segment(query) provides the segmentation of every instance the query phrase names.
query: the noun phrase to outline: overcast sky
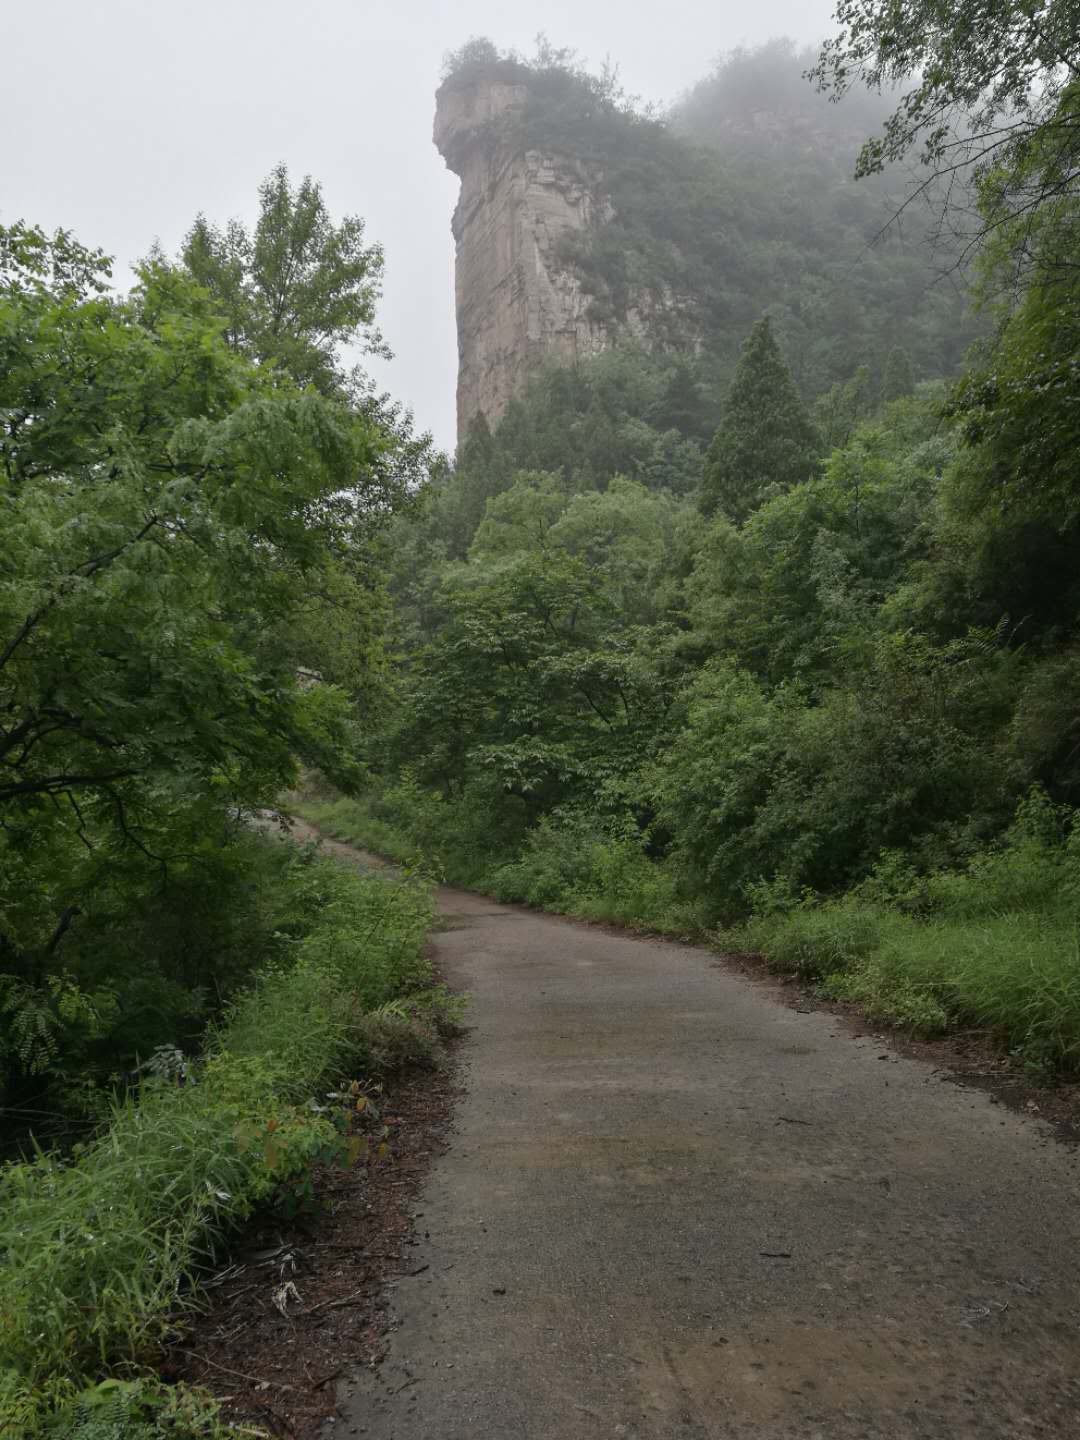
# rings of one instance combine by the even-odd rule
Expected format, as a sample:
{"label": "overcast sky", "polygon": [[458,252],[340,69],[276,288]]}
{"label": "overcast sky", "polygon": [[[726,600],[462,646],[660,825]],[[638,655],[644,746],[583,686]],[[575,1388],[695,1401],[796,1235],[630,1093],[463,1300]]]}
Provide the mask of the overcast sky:
{"label": "overcast sky", "polygon": [[813,42],[829,31],[832,0],[664,0],[545,0],[537,7],[497,0],[39,0],[22,4],[7,0],[0,45],[0,222],[22,218],[52,229],[60,225],[118,257],[117,277],[157,239],[172,253],[199,209],[216,221],[254,218],[256,185],[278,161],[320,180],[332,213],[360,213],[387,254],[381,326],[396,358],[374,368],[380,383],[413,408],[418,422],[447,447],[453,444],[456,367],[450,222],[458,185],[430,143],[434,95],[443,55],[477,33],[529,53],[538,29],[594,66],[613,60],[628,91],[665,103],[702,75],[718,52],[782,35]]}

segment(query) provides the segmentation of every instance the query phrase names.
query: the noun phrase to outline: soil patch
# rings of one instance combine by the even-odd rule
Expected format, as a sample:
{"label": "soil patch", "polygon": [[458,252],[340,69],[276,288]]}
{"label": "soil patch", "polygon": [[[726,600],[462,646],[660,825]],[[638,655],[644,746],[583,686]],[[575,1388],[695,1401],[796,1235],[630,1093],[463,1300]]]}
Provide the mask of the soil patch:
{"label": "soil patch", "polygon": [[416,1197],[433,1159],[443,1151],[458,1087],[454,1063],[441,1070],[414,1071],[389,1084],[380,1100],[383,1122],[390,1126],[389,1157],[345,1171],[322,1167],[315,1174],[316,1209],[289,1222],[264,1219],[247,1226],[230,1263],[207,1283],[205,1308],[167,1354],[164,1378],[199,1384],[221,1399],[227,1419],[295,1440],[314,1440],[336,1405],[337,1380],[344,1371],[379,1365],[388,1328],[386,1289],[401,1277],[418,1273]]}

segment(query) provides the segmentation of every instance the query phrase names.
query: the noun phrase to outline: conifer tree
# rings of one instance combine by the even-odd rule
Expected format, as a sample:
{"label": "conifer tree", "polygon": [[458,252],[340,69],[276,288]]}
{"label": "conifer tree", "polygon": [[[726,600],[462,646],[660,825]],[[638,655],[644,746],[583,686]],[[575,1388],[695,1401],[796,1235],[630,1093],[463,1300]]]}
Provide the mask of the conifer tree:
{"label": "conifer tree", "polygon": [[815,469],[819,441],[771,329],[767,316],[753,328],[743,347],[721,420],[708,451],[700,495],[700,507],[706,515],[719,511],[738,525],[768,497],[809,478]]}

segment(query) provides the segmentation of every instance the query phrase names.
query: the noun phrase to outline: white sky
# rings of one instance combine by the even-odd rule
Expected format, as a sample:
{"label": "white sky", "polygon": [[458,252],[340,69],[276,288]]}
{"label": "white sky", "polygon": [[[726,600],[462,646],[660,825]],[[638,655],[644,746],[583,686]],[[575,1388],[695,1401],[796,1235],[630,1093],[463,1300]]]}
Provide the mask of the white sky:
{"label": "white sky", "polygon": [[117,277],[157,239],[172,254],[199,209],[214,221],[255,218],[257,184],[278,161],[320,180],[332,214],[359,213],[386,250],[386,279],[379,321],[396,359],[372,366],[380,384],[414,409],[418,423],[446,447],[453,446],[456,367],[450,222],[458,185],[430,143],[434,95],[443,54],[477,33],[529,53],[538,29],[594,66],[613,59],[628,91],[665,103],[703,74],[717,52],[783,34],[812,43],[829,31],[832,0],[760,0],[752,6],[725,0],[546,0],[538,7],[485,0],[100,0],[0,0],[0,220],[62,226],[117,257]]}

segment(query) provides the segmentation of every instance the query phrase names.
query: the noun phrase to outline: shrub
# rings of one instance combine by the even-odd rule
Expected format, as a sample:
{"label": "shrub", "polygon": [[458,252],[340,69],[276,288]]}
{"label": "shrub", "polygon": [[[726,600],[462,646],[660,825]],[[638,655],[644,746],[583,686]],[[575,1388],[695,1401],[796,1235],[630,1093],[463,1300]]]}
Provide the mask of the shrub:
{"label": "shrub", "polygon": [[[150,895],[103,875],[57,950],[53,973],[37,984],[14,968],[0,978],[0,1078],[7,1112],[18,1117],[23,1100],[34,1108],[38,1140],[68,1141],[84,1131],[87,1117],[101,1120],[118,1074],[133,1072],[161,1046],[197,1049],[209,1024],[256,970],[284,956],[291,926],[310,926],[314,912],[297,913],[296,870],[290,850],[261,835],[229,828],[208,841],[193,841],[192,854],[157,878]],[[42,1123],[40,1111],[52,1111],[52,1126]],[[28,1133],[9,1135],[13,1145]],[[293,907],[292,923],[282,907]]]}
{"label": "shrub", "polygon": [[671,868],[651,861],[645,853],[640,838],[610,838],[594,843],[588,850],[584,872],[571,898],[572,911],[587,918],[639,927],[682,932],[699,928],[695,909],[679,900],[674,872]]}
{"label": "shrub", "polygon": [[959,858],[973,837],[996,833],[1008,820],[1009,789],[1000,760],[984,736],[1007,705],[1013,663],[976,638],[938,649],[914,634],[880,640],[871,665],[855,682],[834,686],[816,697],[796,683],[769,690],[726,660],[703,668],[687,691],[688,721],[655,770],[653,784],[660,819],[674,834],[674,858],[696,891],[735,916],[743,906],[748,885],[782,872],[794,887],[836,892],[864,879],[883,849],[905,849],[925,869]]}
{"label": "shrub", "polygon": [[810,899],[719,934],[716,940],[727,948],[760,951],[775,970],[821,981],[824,994],[860,1003],[875,1018],[931,1035],[956,1024],[979,1024],[995,1032],[1027,1064],[1043,1075],[1080,1072],[1080,834],[1072,814],[1035,790],[1019,805],[1014,823],[1000,844],[976,853],[966,866],[921,876],[899,856],[887,853],[868,879],[845,899],[819,904]]}
{"label": "shrub", "polygon": [[371,1048],[363,1008],[383,1005],[429,980],[422,942],[431,917],[430,899],[424,887],[351,873],[330,860],[290,863],[284,953],[236,1000],[186,1086],[159,1079],[114,1105],[110,1125],[68,1165],[47,1153],[0,1171],[0,1351],[4,1358],[0,1395],[42,1413],[112,1366],[140,1364],[169,1330],[221,1235],[314,1162],[341,1152],[339,1131],[314,1097]]}
{"label": "shrub", "polygon": [[598,823],[576,813],[544,817],[535,828],[529,831],[516,858],[492,868],[484,878],[484,887],[502,902],[516,902],[557,911],[567,910],[587,871],[589,851],[600,841],[601,833]]}

